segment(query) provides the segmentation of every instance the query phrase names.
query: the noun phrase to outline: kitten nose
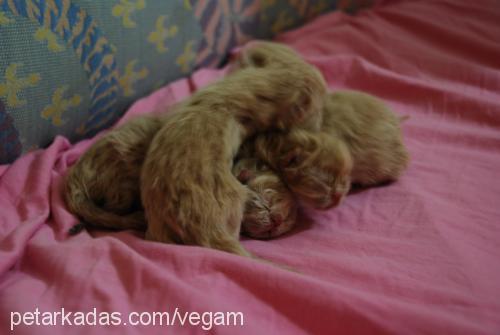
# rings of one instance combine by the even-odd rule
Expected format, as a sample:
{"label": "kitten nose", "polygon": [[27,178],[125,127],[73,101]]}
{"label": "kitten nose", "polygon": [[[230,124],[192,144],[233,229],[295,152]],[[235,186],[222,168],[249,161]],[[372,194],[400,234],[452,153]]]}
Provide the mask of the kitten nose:
{"label": "kitten nose", "polygon": [[271,214],[270,217],[273,224],[273,228],[277,228],[278,227],[283,223],[283,219],[281,215],[279,214]]}

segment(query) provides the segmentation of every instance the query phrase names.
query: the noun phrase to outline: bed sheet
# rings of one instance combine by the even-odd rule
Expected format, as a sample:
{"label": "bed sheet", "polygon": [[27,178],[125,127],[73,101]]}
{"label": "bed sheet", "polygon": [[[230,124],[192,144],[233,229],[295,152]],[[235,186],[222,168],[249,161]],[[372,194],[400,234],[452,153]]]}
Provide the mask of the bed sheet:
{"label": "bed sheet", "polygon": [[[383,98],[398,114],[411,116],[403,125],[404,138],[411,155],[410,167],[398,182],[350,195],[340,207],[324,212],[306,211],[296,231],[271,241],[243,240],[244,245],[258,256],[295,268],[295,272],[214,250],[144,241],[139,234],[128,231],[66,236],[67,230],[78,221],[65,208],[59,191],[65,170],[94,142],[90,139],[73,145],[59,136],[49,148],[27,154],[10,165],[0,166],[0,331],[7,333],[14,318],[26,312],[102,312],[120,313],[124,320],[133,312],[167,312],[184,316],[186,312],[198,312],[204,318],[195,325],[158,325],[61,326],[61,319],[56,326],[17,325],[14,329],[15,334],[105,334],[187,334],[207,332],[228,334],[500,334],[500,24],[500,7],[497,1],[436,0],[432,1],[386,1],[353,17],[337,12],[324,15],[310,24],[279,36],[278,40],[293,47],[323,72],[331,89],[359,89]],[[201,70],[191,77],[177,81],[133,105],[122,121],[135,115],[159,111],[189,95],[194,90],[224,75],[224,70]],[[243,326],[209,325],[209,312],[240,312],[243,316]]]}

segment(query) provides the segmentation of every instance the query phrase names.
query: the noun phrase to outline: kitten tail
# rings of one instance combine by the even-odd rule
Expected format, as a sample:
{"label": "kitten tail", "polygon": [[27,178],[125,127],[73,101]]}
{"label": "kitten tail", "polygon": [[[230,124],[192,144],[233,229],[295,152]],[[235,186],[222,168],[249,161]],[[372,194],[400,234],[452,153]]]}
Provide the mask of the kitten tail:
{"label": "kitten tail", "polygon": [[86,227],[93,226],[97,227],[114,229],[118,228],[123,229],[145,230],[146,224],[143,212],[139,211],[124,215],[120,215],[107,211],[96,205],[92,199],[84,190],[85,188],[79,184],[78,180],[72,176],[74,178],[68,178],[66,185],[65,197],[66,203],[71,212],[77,214],[84,222],[74,226],[68,231],[69,235],[76,235]]}

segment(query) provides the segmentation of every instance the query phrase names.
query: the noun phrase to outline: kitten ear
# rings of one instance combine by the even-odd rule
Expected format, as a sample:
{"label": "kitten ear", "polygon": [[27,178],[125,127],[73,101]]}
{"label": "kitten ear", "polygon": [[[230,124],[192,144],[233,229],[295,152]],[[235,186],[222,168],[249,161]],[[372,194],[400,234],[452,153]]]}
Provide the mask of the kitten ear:
{"label": "kitten ear", "polygon": [[248,45],[241,50],[238,56],[240,64],[244,67],[249,67],[262,68],[267,66],[269,62],[265,53],[261,50],[255,48],[255,44],[251,45]]}
{"label": "kitten ear", "polygon": [[268,62],[266,57],[263,53],[256,50],[252,50],[254,51],[250,51],[248,56],[248,60],[252,65],[252,66],[260,68],[266,67],[266,66]]}

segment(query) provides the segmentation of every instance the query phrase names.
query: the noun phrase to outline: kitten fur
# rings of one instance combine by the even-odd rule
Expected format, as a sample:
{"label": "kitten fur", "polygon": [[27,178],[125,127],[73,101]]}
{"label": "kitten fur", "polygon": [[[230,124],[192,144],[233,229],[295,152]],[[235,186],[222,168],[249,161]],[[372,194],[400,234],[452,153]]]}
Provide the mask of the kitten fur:
{"label": "kitten fur", "polygon": [[[87,226],[95,228],[146,230],[146,223],[140,198],[139,183],[140,168],[152,139],[161,126],[161,117],[145,116],[133,119],[106,134],[94,143],[70,169],[65,180],[64,198],[69,210],[84,221],[71,228],[70,234],[76,234]],[[279,177],[264,164],[254,158],[239,159],[233,169],[233,174],[249,188],[250,194],[245,206],[242,228],[244,235],[255,238],[270,238],[283,234],[292,228],[296,214],[293,197]],[[244,178],[243,173],[249,176]]]}
{"label": "kitten fur", "polygon": [[[74,214],[84,221],[84,225],[116,229],[145,229],[145,220],[140,200],[139,181],[141,167],[148,147],[153,137],[161,126],[161,118],[154,116],[142,116],[131,120],[119,127],[112,130],[95,142],[79,159],[70,169],[65,178],[63,195],[68,208]],[[83,227],[77,224],[69,233],[76,233]]]}
{"label": "kitten fur", "polygon": [[[321,139],[302,131],[293,131],[289,133],[268,133],[257,137],[260,158],[264,159],[281,177],[299,200],[322,210],[337,205],[348,191],[351,158],[343,144],[339,144],[329,139],[324,144],[320,143]],[[290,48],[279,43],[260,41],[248,43],[236,56],[232,66],[234,70],[251,67],[258,68],[271,68],[292,69],[297,67],[302,68],[304,61]],[[322,122],[323,113],[313,120],[318,130]],[[295,151],[295,158],[290,166],[284,166],[291,158],[292,151]],[[326,164],[341,161],[345,164]],[[329,159],[329,156],[334,156],[335,160]],[[246,214],[251,215],[249,209]],[[251,158],[248,154],[245,158]],[[337,175],[341,172],[345,175]]]}
{"label": "kitten fur", "polygon": [[324,106],[322,131],[338,138],[346,144],[353,159],[352,182],[362,186],[370,186],[397,180],[408,165],[409,155],[404,145],[400,125],[401,121],[404,120],[391,111],[383,101],[371,95],[361,92],[347,91],[337,91],[328,95]]}
{"label": "kitten fur", "polygon": [[339,204],[349,190],[351,183],[362,186],[371,186],[397,180],[408,164],[409,156],[403,142],[400,127],[401,118],[396,115],[380,100],[368,94],[352,91],[339,91],[328,95],[323,112],[323,123],[319,134],[302,130],[287,132],[277,132],[259,135],[254,143],[257,156],[275,169],[295,195],[305,203],[319,209],[325,209]]}
{"label": "kitten fur", "polygon": [[352,158],[344,142],[324,132],[313,132],[301,129],[294,129],[288,132],[271,132],[264,134],[259,134],[254,140],[255,156],[270,166],[282,179],[298,200],[308,206],[318,209],[328,209],[338,205],[349,191],[351,182]]}
{"label": "kitten fur", "polygon": [[[77,234],[85,225],[89,226],[117,229],[137,229],[144,230],[146,226],[144,215],[141,204],[138,184],[140,171],[146,151],[154,135],[161,126],[160,118],[147,116],[131,120],[125,125],[113,130],[95,143],[78,161],[70,170],[66,179],[64,195],[69,209],[84,221],[70,229],[70,234]],[[310,75],[306,73],[316,71],[302,61],[290,48],[274,43],[269,44],[263,43],[263,47],[269,49],[268,46],[280,51],[284,59],[290,58],[294,62],[296,67],[304,67],[307,79]],[[280,189],[281,183],[272,177],[253,180],[252,185],[257,185],[256,182],[265,181],[269,185],[276,184],[276,188]],[[313,121],[310,128],[318,127],[317,121]],[[289,211],[283,209],[285,219],[293,214],[285,215]],[[253,215],[251,211],[247,211],[249,218]],[[278,125],[285,129],[288,125]],[[288,206],[275,206],[280,209]],[[288,200],[288,196],[284,196],[283,200]],[[307,119],[315,120],[314,116]],[[242,121],[247,121],[243,115]],[[319,85],[312,85],[313,89]]]}
{"label": "kitten fur", "polygon": [[307,120],[321,113],[326,87],[324,80],[317,70],[305,66],[291,70],[247,68],[238,71],[196,93],[175,112],[169,115],[150,145],[141,173],[141,196],[148,224],[145,238],[155,241],[203,246],[246,256],[252,256],[240,244],[239,237],[245,202],[249,191],[231,173],[232,162],[241,143],[252,134],[272,129],[287,129],[299,124],[307,124]]}
{"label": "kitten fur", "polygon": [[[317,119],[321,122],[321,131],[332,136],[336,141],[326,141],[323,150],[318,150],[311,143],[317,142],[316,135],[304,133],[300,131],[287,134],[277,133],[257,136],[256,155],[267,161],[282,177],[298,198],[314,207],[322,209],[337,205],[344,196],[337,196],[348,191],[347,183],[350,178],[354,184],[368,186],[396,180],[406,167],[409,159],[408,153],[403,143],[399,123],[405,118],[399,118],[380,100],[370,95],[352,91],[340,91],[327,96],[322,117]],[[237,55],[233,66],[235,69],[248,67],[267,68],[271,67],[286,68],[293,67],[295,58],[290,56],[289,48],[275,42],[251,42]],[[351,177],[344,175],[331,176],[331,173],[351,173]],[[339,169],[332,168],[331,164],[339,164]],[[299,137],[303,137],[304,142],[300,143]],[[312,152],[303,149],[308,146]],[[324,185],[334,185],[328,188]],[[332,201],[326,201],[330,196]],[[349,172],[350,165],[353,170]]]}
{"label": "kitten fur", "polygon": [[[283,44],[269,41],[254,41],[248,43],[234,56],[230,65],[231,72],[247,68],[274,69],[289,70],[294,72],[313,73],[313,72],[322,77],[317,68],[310,64],[304,61],[302,57],[291,48]],[[322,121],[322,113],[317,113],[308,118],[306,123],[300,125],[301,128],[308,129],[319,129]],[[319,94],[321,97],[325,94]],[[281,128],[285,130],[290,128]]]}
{"label": "kitten fur", "polygon": [[288,189],[277,174],[261,161],[253,157],[244,158],[238,159],[233,167],[233,174],[243,183],[249,188],[249,195],[245,204],[244,215],[241,228],[243,234],[250,237],[260,239],[267,239],[279,236],[291,230],[295,224],[297,215],[297,208],[293,194]]}

